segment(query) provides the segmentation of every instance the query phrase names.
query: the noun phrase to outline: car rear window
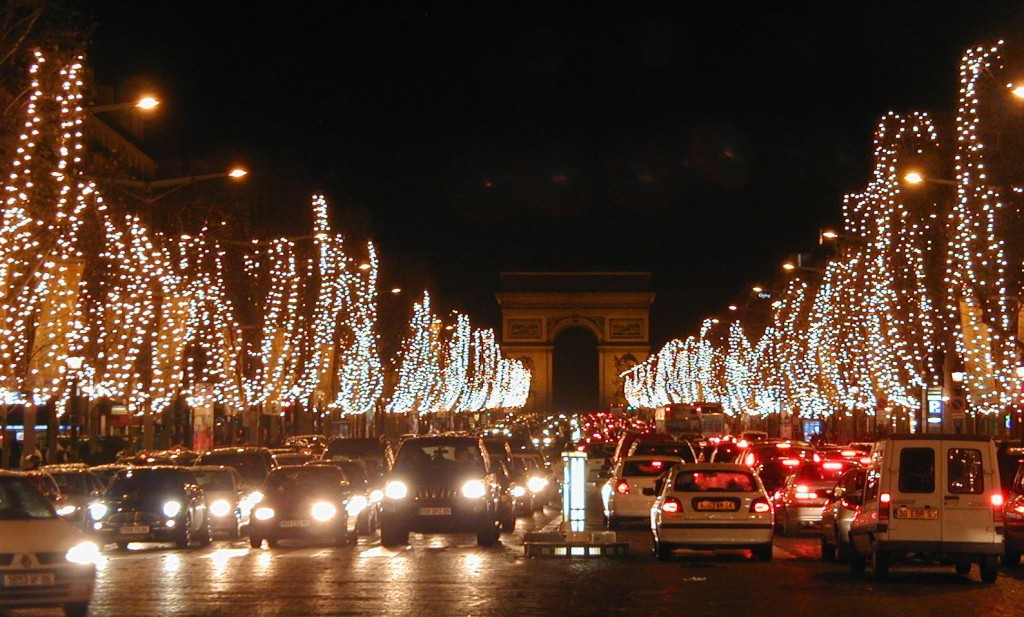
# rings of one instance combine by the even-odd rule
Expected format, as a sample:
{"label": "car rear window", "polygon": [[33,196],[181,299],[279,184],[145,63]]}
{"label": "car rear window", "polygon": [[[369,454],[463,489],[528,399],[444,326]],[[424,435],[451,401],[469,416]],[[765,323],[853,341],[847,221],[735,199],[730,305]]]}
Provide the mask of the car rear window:
{"label": "car rear window", "polygon": [[622,476],[659,476],[667,470],[677,463],[677,461],[647,460],[632,461],[626,460],[623,465]]}
{"label": "car rear window", "polygon": [[928,447],[904,448],[900,451],[899,475],[898,482],[900,492],[907,493],[932,493],[935,489],[935,454],[933,449]]}
{"label": "car rear window", "polygon": [[636,444],[633,454],[640,455],[662,455],[677,456],[681,458],[686,462],[695,462],[695,458],[693,450],[688,444],[644,443]]}
{"label": "car rear window", "polygon": [[673,489],[680,492],[707,492],[718,491],[751,492],[758,490],[756,483],[751,473],[742,471],[683,471],[676,476]]}
{"label": "car rear window", "polygon": [[968,448],[950,448],[947,452],[947,488],[950,493],[957,494],[982,494],[984,490],[984,474],[982,454],[981,450]]}

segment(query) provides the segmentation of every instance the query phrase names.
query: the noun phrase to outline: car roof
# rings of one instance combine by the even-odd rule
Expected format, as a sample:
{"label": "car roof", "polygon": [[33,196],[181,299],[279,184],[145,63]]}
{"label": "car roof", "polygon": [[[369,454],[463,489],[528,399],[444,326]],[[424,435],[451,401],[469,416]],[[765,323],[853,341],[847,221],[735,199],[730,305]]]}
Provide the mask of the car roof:
{"label": "car roof", "polygon": [[732,463],[713,463],[689,463],[676,468],[682,471],[740,471],[753,474],[753,472],[750,468],[744,465]]}

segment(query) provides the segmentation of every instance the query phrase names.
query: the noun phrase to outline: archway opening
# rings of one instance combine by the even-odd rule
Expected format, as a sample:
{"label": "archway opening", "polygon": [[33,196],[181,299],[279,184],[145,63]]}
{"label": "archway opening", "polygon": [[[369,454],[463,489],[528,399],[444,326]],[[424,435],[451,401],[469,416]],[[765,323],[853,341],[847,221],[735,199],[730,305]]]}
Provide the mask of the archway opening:
{"label": "archway opening", "polygon": [[596,336],[584,327],[571,327],[557,334],[553,342],[552,401],[555,411],[577,411],[590,412],[598,409],[599,399],[599,361]]}

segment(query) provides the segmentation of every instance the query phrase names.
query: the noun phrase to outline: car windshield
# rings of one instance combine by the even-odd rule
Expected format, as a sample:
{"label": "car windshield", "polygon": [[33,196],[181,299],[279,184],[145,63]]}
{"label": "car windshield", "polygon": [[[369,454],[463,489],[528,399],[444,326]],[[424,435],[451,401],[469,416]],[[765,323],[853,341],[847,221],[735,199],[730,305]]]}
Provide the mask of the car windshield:
{"label": "car windshield", "polygon": [[622,476],[641,476],[645,477],[654,476],[659,476],[679,461],[647,460],[626,460],[623,465]]}
{"label": "car windshield", "polygon": [[719,491],[752,492],[757,490],[757,486],[752,474],[744,471],[708,471],[695,470],[680,472],[675,479],[673,490],[681,492],[700,492]]}
{"label": "car windshield", "polygon": [[85,473],[50,473],[62,493],[66,495],[77,496],[88,496],[93,488]]}
{"label": "car windshield", "polygon": [[448,468],[456,466],[477,468],[482,472],[484,468],[484,463],[479,447],[475,441],[463,441],[455,442],[428,440],[421,442],[417,440],[408,440],[401,446],[396,462],[396,468],[407,470]]}
{"label": "car windshield", "polygon": [[255,486],[261,485],[266,478],[269,471],[267,464],[262,456],[235,452],[215,452],[202,455],[201,465],[222,465],[232,467],[236,470],[246,483]]}
{"label": "car windshield", "polygon": [[337,467],[324,465],[325,466],[307,466],[274,470],[268,477],[265,486],[265,493],[303,492],[311,490],[338,487],[344,479],[343,471]]}
{"label": "car windshield", "polygon": [[357,484],[367,484],[369,480],[367,475],[365,466],[359,461],[341,461],[337,464],[343,471],[347,479],[351,482]]}
{"label": "car windshield", "polygon": [[233,475],[230,470],[215,470],[197,469],[193,471],[197,482],[204,490],[211,491],[233,491],[237,490]]}
{"label": "car windshield", "polygon": [[0,520],[15,520],[52,519],[58,517],[45,497],[27,481],[20,478],[0,477]]}
{"label": "car windshield", "polygon": [[172,469],[128,469],[120,472],[114,477],[106,491],[107,495],[123,495],[145,493],[181,493],[187,480],[182,471]]}

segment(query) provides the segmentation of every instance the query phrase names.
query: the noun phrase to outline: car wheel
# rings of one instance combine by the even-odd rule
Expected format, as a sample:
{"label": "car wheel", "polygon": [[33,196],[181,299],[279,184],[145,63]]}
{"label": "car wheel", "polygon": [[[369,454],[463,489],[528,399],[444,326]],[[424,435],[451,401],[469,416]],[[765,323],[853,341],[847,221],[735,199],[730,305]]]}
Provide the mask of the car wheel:
{"label": "car wheel", "polygon": [[78,602],[76,603],[68,603],[63,606],[66,617],[86,617],[88,614],[89,606],[89,602]]}
{"label": "car wheel", "polygon": [[754,556],[758,561],[765,562],[771,561],[773,557],[773,545],[770,543],[754,547],[752,550]]}
{"label": "car wheel", "polygon": [[1020,563],[1021,555],[1021,551],[1015,549],[1008,546],[1004,548],[1004,552],[1002,558],[1002,564],[1009,566],[1018,566]]}
{"label": "car wheel", "polygon": [[866,569],[866,561],[864,557],[854,550],[849,561],[851,573],[858,575],[863,574]]}
{"label": "car wheel", "polygon": [[996,556],[992,555],[986,555],[981,558],[980,565],[980,576],[983,583],[993,583],[996,581],[998,574],[998,560]]}
{"label": "car wheel", "polygon": [[241,524],[239,518],[236,516],[234,524],[227,534],[228,538],[234,540],[238,539],[241,535]]}
{"label": "car wheel", "polygon": [[888,576],[890,565],[890,556],[887,552],[879,551],[873,552],[873,574],[876,579],[883,579]]}
{"label": "car wheel", "polygon": [[130,542],[120,541],[115,544],[119,549],[123,551],[128,549]]}
{"label": "car wheel", "polygon": [[954,568],[956,573],[961,575],[965,575],[969,574],[972,566],[972,562],[968,559],[959,559],[954,564]]}
{"label": "car wheel", "polygon": [[356,526],[356,531],[358,535],[370,535],[372,532],[371,527],[370,516],[368,512],[365,511],[360,513],[357,519]]}
{"label": "car wheel", "polygon": [[380,530],[381,532],[381,544],[385,547],[390,547],[408,544],[408,531],[397,529],[387,525],[382,525]]}
{"label": "car wheel", "polygon": [[490,547],[495,545],[498,541],[500,532],[497,524],[491,524],[493,525],[488,525],[486,529],[477,532],[477,544],[480,546]]}
{"label": "car wheel", "polygon": [[263,539],[259,537],[255,536],[250,536],[250,547],[254,549],[258,549],[262,547]]}
{"label": "car wheel", "polygon": [[654,545],[654,551],[658,560],[663,561],[667,561],[671,559],[672,553],[672,546],[666,543],[655,540]]}
{"label": "car wheel", "polygon": [[500,529],[501,532],[510,532],[514,531],[516,519],[514,507],[509,509],[507,517],[501,522]]}
{"label": "car wheel", "polygon": [[852,546],[848,543],[841,540],[836,544],[836,560],[845,562],[853,559],[855,552]]}
{"label": "car wheel", "polygon": [[183,522],[181,535],[179,537],[176,541],[176,548],[185,549],[190,547],[192,540],[192,522],[191,517],[187,517]]}
{"label": "car wheel", "polygon": [[821,554],[822,561],[829,561],[827,562],[835,561],[837,556],[837,546],[829,543],[824,533],[823,532],[820,538]]}

